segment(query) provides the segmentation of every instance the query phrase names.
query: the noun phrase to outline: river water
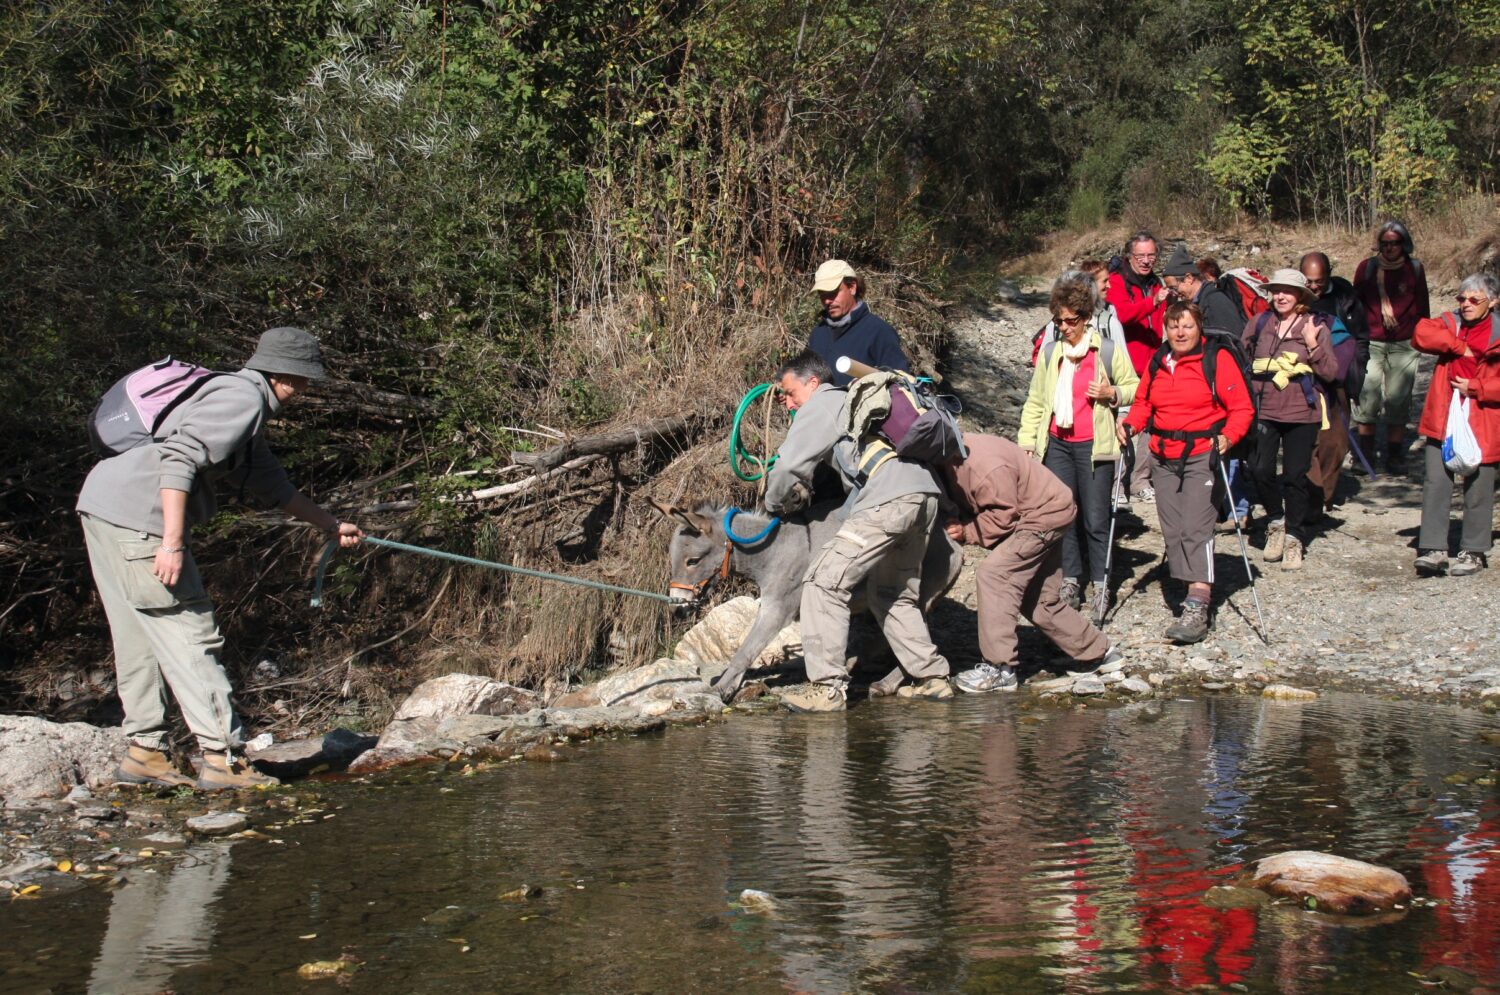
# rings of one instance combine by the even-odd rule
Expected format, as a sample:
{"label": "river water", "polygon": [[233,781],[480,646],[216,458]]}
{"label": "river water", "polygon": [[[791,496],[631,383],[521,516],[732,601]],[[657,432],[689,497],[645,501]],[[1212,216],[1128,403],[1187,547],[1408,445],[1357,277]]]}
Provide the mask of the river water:
{"label": "river water", "polygon": [[[841,716],[754,715],[650,737],[580,744],[565,764],[504,764],[466,776],[452,771],[321,787],[324,813],[272,833],[281,843],[245,840],[202,845],[111,892],[91,890],[0,909],[0,991],[265,992],[333,986],[297,978],[298,965],[345,956],[360,963],[347,988],[372,992],[1086,992],[1160,990],[1368,993],[1424,990],[1414,975],[1456,969],[1489,984],[1500,975],[1500,806],[1491,776],[1500,762],[1496,720],[1468,709],[1329,694],[1306,705],[1218,696],[1079,710],[1025,708],[1016,696],[965,697],[950,703],[874,701]],[[1402,870],[1425,903],[1375,924],[1286,907],[1214,910],[1200,898],[1260,856],[1305,847],[1375,861]],[[262,826],[274,823],[260,795],[245,803]],[[769,893],[771,902],[739,902],[745,888]],[[541,891],[529,899],[501,898],[525,885]]]}

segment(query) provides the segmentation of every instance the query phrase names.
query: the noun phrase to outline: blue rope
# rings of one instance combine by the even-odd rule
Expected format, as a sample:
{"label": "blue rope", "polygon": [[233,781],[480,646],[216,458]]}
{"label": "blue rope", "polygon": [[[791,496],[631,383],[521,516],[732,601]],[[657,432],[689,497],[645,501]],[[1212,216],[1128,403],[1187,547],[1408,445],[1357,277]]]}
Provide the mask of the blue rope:
{"label": "blue rope", "polygon": [[[462,564],[515,573],[537,578],[588,587],[609,592],[633,595],[672,604],[673,599],[666,595],[622,587],[597,581],[545,572],[382,539],[366,536],[361,543],[447,560]],[[335,539],[329,542],[321,555],[317,571],[315,587],[311,602],[312,607],[320,607],[325,574],[333,554],[339,547],[339,541]]]}
{"label": "blue rope", "polygon": [[750,537],[743,537],[735,534],[732,528],[732,522],[737,515],[745,513],[740,509],[735,507],[730,507],[724,514],[722,525],[727,538],[737,545],[746,546],[758,543],[770,536],[778,527],[781,521],[780,517],[772,517],[768,524],[758,533]]}

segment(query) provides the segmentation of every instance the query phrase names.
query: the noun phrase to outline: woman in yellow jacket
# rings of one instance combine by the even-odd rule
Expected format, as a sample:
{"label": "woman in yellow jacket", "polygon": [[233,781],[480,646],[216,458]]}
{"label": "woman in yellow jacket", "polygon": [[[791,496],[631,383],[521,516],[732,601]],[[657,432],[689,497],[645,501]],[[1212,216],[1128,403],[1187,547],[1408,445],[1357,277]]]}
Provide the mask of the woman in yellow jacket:
{"label": "woman in yellow jacket", "polygon": [[1070,488],[1079,512],[1074,525],[1064,533],[1062,597],[1075,609],[1081,605],[1085,565],[1084,546],[1086,541],[1088,578],[1094,583],[1089,612],[1095,625],[1101,624],[1111,604],[1106,571],[1110,501],[1119,449],[1116,433],[1116,409],[1133,401],[1139,380],[1127,353],[1106,341],[1090,325],[1094,302],[1087,288],[1070,283],[1055,287],[1049,301],[1053,320],[1062,337],[1039,350],[1018,434],[1018,445],[1029,451]]}

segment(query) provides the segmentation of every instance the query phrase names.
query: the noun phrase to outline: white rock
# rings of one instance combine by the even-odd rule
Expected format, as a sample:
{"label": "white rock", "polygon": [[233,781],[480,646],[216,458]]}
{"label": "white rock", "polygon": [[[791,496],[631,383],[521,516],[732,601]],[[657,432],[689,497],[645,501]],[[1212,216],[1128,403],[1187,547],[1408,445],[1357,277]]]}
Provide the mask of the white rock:
{"label": "white rock", "polygon": [[1159,687],[1166,683],[1167,679],[1166,675],[1156,672],[1152,672],[1147,675],[1146,679],[1152,687]]}
{"label": "white rock", "polygon": [[93,789],[101,789],[113,783],[116,766],[126,747],[126,737],[119,728],[101,728],[83,723],[55,723],[29,716],[0,716],[0,802],[7,805],[26,800],[62,797],[80,782]]}
{"label": "white rock", "polygon": [[1134,694],[1143,694],[1150,693],[1153,689],[1151,684],[1146,681],[1136,677],[1130,677],[1119,683],[1119,689]]}
{"label": "white rock", "polygon": [[1117,671],[1100,675],[1098,679],[1107,686],[1120,683],[1126,679],[1124,674]]}
{"label": "white rock", "polygon": [[1106,685],[1101,679],[1094,677],[1084,677],[1073,683],[1072,693],[1077,696],[1085,696],[1105,693]]}
{"label": "white rock", "polygon": [[1283,684],[1276,684],[1265,687],[1262,692],[1262,697],[1281,700],[1300,701],[1313,700],[1318,697],[1317,693],[1311,690],[1298,688]]}
{"label": "white rock", "polygon": [[1125,664],[1123,660],[1116,660],[1104,664],[1097,668],[1095,673],[1101,676],[1115,673],[1122,670]]}
{"label": "white rock", "polygon": [[221,836],[241,831],[248,827],[249,821],[245,815],[237,812],[223,812],[210,814],[188,819],[185,824],[189,830],[200,835],[209,836]]}
{"label": "white rock", "polygon": [[[710,679],[720,673],[743,642],[759,610],[759,599],[741,595],[714,608],[685,634],[674,649],[675,658],[697,665],[703,677]],[[790,663],[802,658],[800,624],[794,622],[780,631],[752,663],[752,669]]]}
{"label": "white rock", "polygon": [[536,693],[485,677],[463,674],[448,674],[425,682],[417,687],[401,706],[379,740],[378,748],[389,749],[427,739],[444,719],[471,714],[501,716],[524,713],[539,706],[540,702]]}

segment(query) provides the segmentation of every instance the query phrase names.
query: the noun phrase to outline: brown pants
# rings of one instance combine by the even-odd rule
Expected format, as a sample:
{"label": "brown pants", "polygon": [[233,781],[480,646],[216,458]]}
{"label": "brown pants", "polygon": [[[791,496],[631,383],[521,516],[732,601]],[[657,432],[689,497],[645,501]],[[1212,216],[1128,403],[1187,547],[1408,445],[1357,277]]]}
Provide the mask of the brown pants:
{"label": "brown pants", "polygon": [[[1351,452],[1345,422],[1337,417],[1337,412],[1331,412],[1329,428],[1319,431],[1307,477],[1315,496],[1320,493],[1325,507],[1331,506],[1337,489],[1343,460]],[[1351,406],[1341,389],[1336,404],[1347,420]]]}
{"label": "brown pants", "polygon": [[1014,665],[1018,662],[1017,623],[1023,614],[1063,652],[1077,660],[1088,661],[1101,659],[1108,650],[1108,641],[1082,614],[1061,600],[1061,531],[1037,532],[1018,529],[999,543],[976,570],[980,646],[985,659],[993,665]]}

